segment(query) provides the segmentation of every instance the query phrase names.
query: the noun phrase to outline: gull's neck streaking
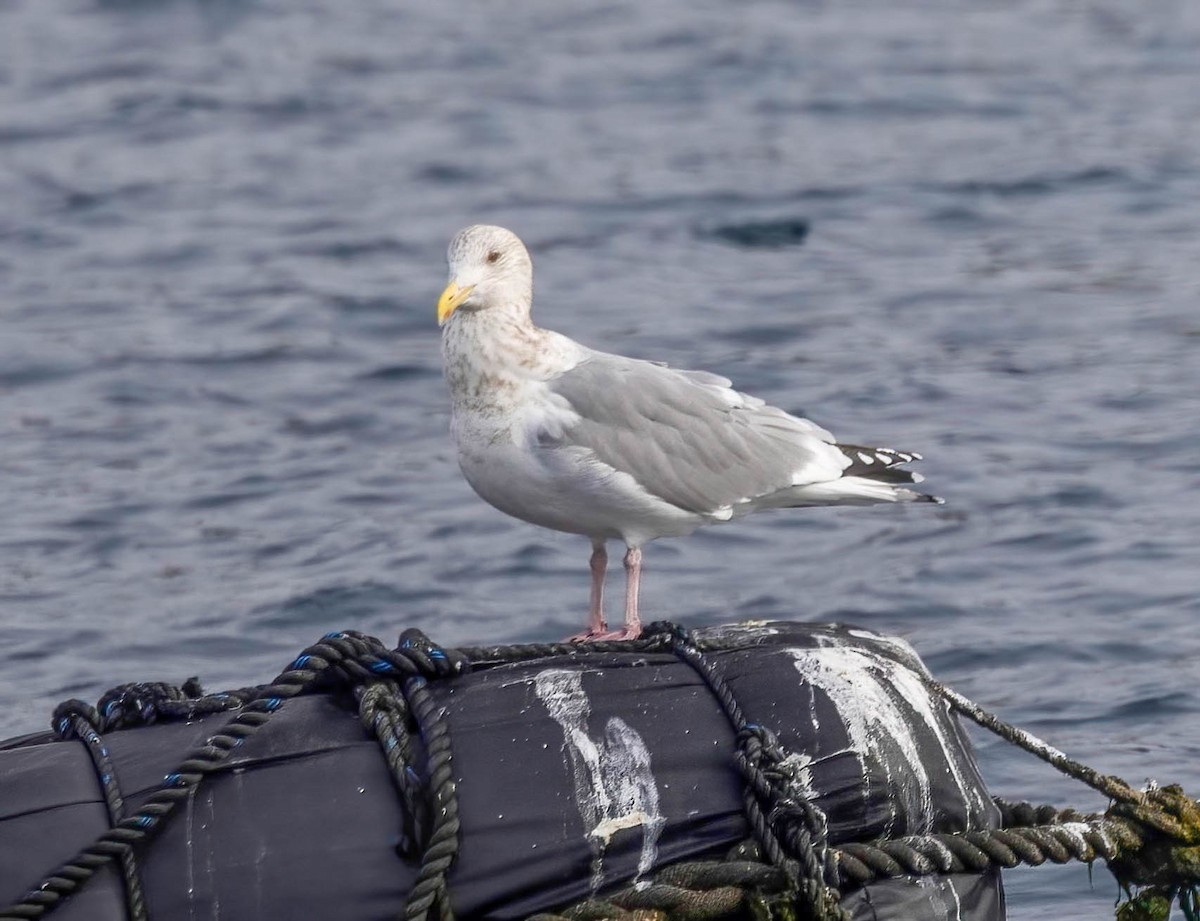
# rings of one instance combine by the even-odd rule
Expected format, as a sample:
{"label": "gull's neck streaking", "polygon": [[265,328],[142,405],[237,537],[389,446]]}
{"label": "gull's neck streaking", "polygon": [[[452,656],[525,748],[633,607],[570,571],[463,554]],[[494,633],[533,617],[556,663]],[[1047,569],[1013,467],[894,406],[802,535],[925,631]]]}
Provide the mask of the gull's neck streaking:
{"label": "gull's neck streaking", "polygon": [[582,347],[563,336],[537,327],[531,321],[529,303],[456,312],[443,327],[442,344],[444,373],[456,408],[481,408],[500,402],[507,402],[531,384],[546,381],[575,365],[581,357]]}

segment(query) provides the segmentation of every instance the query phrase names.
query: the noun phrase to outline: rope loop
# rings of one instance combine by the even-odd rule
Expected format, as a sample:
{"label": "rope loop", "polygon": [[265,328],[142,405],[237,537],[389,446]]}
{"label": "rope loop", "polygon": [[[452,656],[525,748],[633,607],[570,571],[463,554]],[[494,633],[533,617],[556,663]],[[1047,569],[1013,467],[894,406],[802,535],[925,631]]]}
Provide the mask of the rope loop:
{"label": "rope loop", "polygon": [[409,708],[399,685],[390,679],[359,687],[354,690],[359,706],[359,716],[363,726],[373,733],[379,742],[402,804],[402,825],[396,850],[405,859],[417,859],[420,854],[420,843],[424,838],[423,828],[429,819],[424,786],[414,764],[412,732],[415,728]]}
{"label": "rope loop", "polygon": [[54,709],[51,720],[51,728],[61,739],[82,738],[81,731],[84,725],[97,733],[102,722],[99,711],[94,707],[81,700],[73,698],[62,702]]}

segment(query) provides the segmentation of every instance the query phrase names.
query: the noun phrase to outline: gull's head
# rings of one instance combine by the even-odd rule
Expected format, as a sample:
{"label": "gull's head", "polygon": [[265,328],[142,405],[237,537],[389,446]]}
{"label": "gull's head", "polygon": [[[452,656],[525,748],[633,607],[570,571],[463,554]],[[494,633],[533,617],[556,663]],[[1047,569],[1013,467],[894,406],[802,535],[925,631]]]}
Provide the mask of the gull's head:
{"label": "gull's head", "polygon": [[437,307],[438,324],[443,326],[456,311],[470,312],[498,308],[514,309],[528,315],[532,294],[532,264],[525,246],[515,234],[505,228],[489,225],[473,225],[459,231],[452,239],[448,248],[449,283],[439,299]]}

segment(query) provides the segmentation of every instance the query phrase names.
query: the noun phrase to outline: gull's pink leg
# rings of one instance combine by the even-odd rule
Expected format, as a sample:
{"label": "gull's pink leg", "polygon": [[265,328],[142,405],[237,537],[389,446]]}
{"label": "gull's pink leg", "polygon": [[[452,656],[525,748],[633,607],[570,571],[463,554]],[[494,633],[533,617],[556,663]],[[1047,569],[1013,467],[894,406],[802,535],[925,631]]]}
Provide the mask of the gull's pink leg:
{"label": "gull's pink leg", "polygon": [[604,585],[608,560],[605,543],[601,541],[593,545],[593,551],[589,562],[591,574],[590,606],[588,632],[593,634],[606,632],[607,626],[603,612],[603,603]]}
{"label": "gull's pink leg", "polygon": [[588,631],[569,638],[567,642],[582,642],[608,640],[626,640],[635,639],[641,634],[641,624],[638,612],[638,599],[640,583],[641,555],[640,548],[629,548],[624,559],[627,580],[626,587],[625,624],[620,630],[608,630],[601,608],[604,572],[607,564],[607,555],[602,543],[596,545],[591,559],[592,577],[591,612]]}
{"label": "gull's pink leg", "polygon": [[603,612],[603,591],[608,559],[604,540],[593,543],[593,552],[590,558],[591,581],[589,619],[587,628],[584,632],[568,638],[566,642],[583,642],[606,635],[608,631]]}
{"label": "gull's pink leg", "polygon": [[642,627],[638,609],[642,555],[640,548],[632,547],[627,550],[624,560],[627,579],[626,587],[624,635],[616,638],[625,639],[635,639],[640,635]]}

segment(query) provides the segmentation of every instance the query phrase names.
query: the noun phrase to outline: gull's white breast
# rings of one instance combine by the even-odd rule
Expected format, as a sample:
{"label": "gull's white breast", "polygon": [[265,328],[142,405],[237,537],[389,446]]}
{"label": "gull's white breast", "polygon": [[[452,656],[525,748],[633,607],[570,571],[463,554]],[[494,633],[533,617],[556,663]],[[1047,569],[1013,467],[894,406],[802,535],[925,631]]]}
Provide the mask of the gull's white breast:
{"label": "gull's white breast", "polygon": [[560,438],[576,416],[567,402],[540,380],[524,380],[506,389],[503,400],[482,404],[455,404],[452,426],[462,472],[475,491],[493,506],[513,516],[544,527],[599,538],[620,538],[634,547],[659,536],[682,536],[709,522],[709,518],[684,510],[648,493],[633,477],[601,462],[592,451]]}

